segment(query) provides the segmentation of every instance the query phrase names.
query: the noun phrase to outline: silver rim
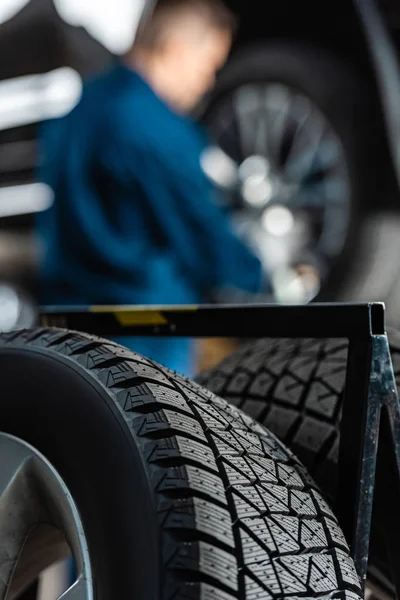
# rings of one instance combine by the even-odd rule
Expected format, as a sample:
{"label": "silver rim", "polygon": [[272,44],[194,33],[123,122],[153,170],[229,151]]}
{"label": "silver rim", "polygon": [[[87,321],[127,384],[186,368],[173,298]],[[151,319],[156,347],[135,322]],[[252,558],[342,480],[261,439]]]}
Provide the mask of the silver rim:
{"label": "silver rim", "polygon": [[13,600],[41,571],[52,563],[72,553],[74,559],[77,576],[75,583],[60,596],[58,600],[93,600],[93,587],[88,549],[80,517],[71,495],[57,472],[39,452],[23,441],[4,433],[0,433],[0,600]]}
{"label": "silver rim", "polygon": [[271,277],[277,301],[285,302],[305,302],[312,299],[326,280],[334,262],[343,250],[348,235],[350,218],[350,185],[344,152],[340,139],[327,119],[310,99],[300,92],[280,83],[257,83],[241,87],[214,106],[207,119],[215,142],[236,162],[240,183],[235,197],[229,199],[234,208],[235,223],[239,233],[246,238],[258,253]]}

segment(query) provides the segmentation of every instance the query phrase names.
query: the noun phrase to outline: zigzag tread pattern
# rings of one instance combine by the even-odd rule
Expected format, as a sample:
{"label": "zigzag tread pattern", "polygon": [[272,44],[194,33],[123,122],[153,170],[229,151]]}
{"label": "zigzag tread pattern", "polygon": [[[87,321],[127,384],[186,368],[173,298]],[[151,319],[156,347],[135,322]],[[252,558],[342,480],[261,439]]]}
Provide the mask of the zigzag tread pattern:
{"label": "zigzag tread pattern", "polygon": [[[330,494],[335,483],[335,466],[339,437],[339,426],[347,360],[347,340],[286,340],[262,339],[247,343],[217,366],[199,375],[196,382],[225,398],[264,425],[290,448],[294,451],[326,493]],[[238,385],[237,381],[243,382],[246,378],[246,385]]]}
{"label": "zigzag tread pattern", "polygon": [[[312,339],[295,340],[275,339],[261,339],[246,343],[216,366],[200,374],[196,379],[197,383],[226,399],[235,406],[243,410],[265,426],[298,456],[327,497],[332,497],[337,480],[336,467],[340,434],[340,425],[347,360],[347,340],[335,339],[316,340]],[[397,383],[400,388],[400,333],[389,329],[388,335],[393,365]]]}
{"label": "zigzag tread pattern", "polygon": [[[1,346],[25,346],[58,355],[71,361],[104,388],[117,406],[141,453],[152,492],[156,519],[160,530],[163,588],[160,600],[241,600],[323,598],[361,600],[359,582],[347,546],[335,518],[297,459],[266,429],[241,411],[212,393],[156,364],[115,344],[87,335],[63,330],[41,329],[0,336]],[[309,363],[300,361],[303,374],[302,386],[310,370]],[[271,374],[281,372],[279,361],[275,361]],[[290,346],[295,354],[296,343]],[[291,397],[294,403],[297,391]]]}

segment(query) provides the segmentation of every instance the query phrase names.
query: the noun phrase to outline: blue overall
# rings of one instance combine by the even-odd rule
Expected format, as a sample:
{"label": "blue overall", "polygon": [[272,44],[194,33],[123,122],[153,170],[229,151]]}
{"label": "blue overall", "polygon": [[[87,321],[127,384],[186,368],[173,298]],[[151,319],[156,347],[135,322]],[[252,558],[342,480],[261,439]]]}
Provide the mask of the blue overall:
{"label": "blue overall", "polygon": [[[229,285],[251,292],[258,292],[261,276],[260,261],[238,240],[231,230],[228,218],[214,200],[215,190],[201,169],[200,156],[208,141],[201,128],[189,119],[174,112],[137,73],[117,63],[111,70],[86,83],[79,105],[64,118],[47,122],[42,126],[40,179],[54,190],[54,205],[36,218],[38,231],[46,246],[39,279],[40,303],[49,305],[136,304],[197,304],[205,301],[212,290]],[[191,373],[192,354],[189,339],[123,338],[121,343],[179,372]]]}

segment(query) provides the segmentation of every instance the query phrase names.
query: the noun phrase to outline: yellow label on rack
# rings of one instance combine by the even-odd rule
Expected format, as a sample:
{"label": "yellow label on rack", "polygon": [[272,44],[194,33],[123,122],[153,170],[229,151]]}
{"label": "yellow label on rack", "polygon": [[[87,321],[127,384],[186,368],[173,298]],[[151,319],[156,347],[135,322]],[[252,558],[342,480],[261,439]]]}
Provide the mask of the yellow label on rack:
{"label": "yellow label on rack", "polygon": [[119,310],[114,312],[115,317],[122,326],[129,326],[164,325],[168,324],[168,320],[161,312],[157,311],[120,311]]}
{"label": "yellow label on rack", "polygon": [[95,305],[90,307],[89,312],[98,313],[112,313],[122,326],[147,326],[168,325],[168,311],[178,312],[195,311],[198,309],[198,305],[164,306],[129,306],[107,305]]}

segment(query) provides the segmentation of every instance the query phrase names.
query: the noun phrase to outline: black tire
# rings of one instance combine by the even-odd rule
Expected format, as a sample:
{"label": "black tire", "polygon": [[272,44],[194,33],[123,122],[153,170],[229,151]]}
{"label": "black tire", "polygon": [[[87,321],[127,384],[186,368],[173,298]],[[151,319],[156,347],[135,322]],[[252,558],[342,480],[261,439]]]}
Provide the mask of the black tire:
{"label": "black tire", "polygon": [[[305,465],[329,501],[334,497],[337,481],[337,468],[341,413],[346,370],[348,340],[260,340],[246,344],[218,365],[196,377],[198,382],[242,410],[267,427],[296,454]],[[373,525],[373,534],[371,546],[370,573],[385,591],[392,594],[391,569],[385,554],[384,526],[376,512]],[[400,334],[390,330],[389,338],[396,378],[400,385]]]}
{"label": "black tire", "polygon": [[115,344],[66,330],[39,329],[0,336],[0,367],[2,376],[1,429],[30,443],[49,459],[67,484],[80,513],[88,544],[96,584],[95,599],[138,598],[142,600],[250,600],[287,597],[361,599],[358,579],[343,536],[332,513],[299,461],[271,434],[240,411],[195,384]]}
{"label": "black tire", "polygon": [[[203,119],[212,134],[218,106],[225,102],[241,87],[250,83],[281,83],[300,92],[312,101],[326,118],[341,141],[348,173],[350,188],[350,219],[347,239],[342,252],[335,261],[318,297],[322,301],[354,301],[375,297],[382,301],[388,299],[400,270],[400,216],[398,212],[394,215],[387,213],[392,192],[390,172],[387,168],[388,156],[378,110],[371,100],[373,95],[357,71],[350,65],[326,50],[297,42],[277,41],[237,50],[223,71],[203,110]],[[395,298],[391,298],[389,313],[392,322],[400,322],[400,312]]]}
{"label": "black tire", "polygon": [[265,425],[295,453],[305,465],[327,495],[332,496],[336,485],[336,469],[342,397],[346,372],[347,340],[281,340],[259,339],[245,344],[215,367],[197,376],[197,382],[246,412],[259,422]]}

